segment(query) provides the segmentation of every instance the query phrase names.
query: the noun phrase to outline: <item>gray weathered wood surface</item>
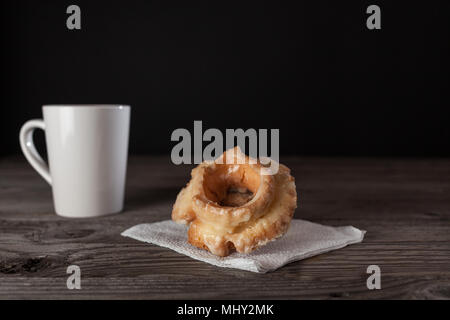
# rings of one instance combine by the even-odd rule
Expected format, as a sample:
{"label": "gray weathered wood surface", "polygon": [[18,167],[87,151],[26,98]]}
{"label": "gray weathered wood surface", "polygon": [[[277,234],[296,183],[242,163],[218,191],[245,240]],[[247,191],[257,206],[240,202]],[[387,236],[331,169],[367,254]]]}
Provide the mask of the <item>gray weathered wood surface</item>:
{"label": "gray weathered wood surface", "polygon": [[[188,181],[190,166],[173,166],[167,157],[130,157],[128,170],[126,207],[123,213],[96,219],[70,220],[56,216],[53,211],[50,188],[21,157],[0,158],[0,299],[15,299],[27,298],[110,299],[196,299],[223,298],[227,299],[260,298],[302,299],[307,298],[405,298],[450,299],[450,159],[361,159],[325,158],[286,158],[283,162],[292,168],[301,201],[294,216],[328,225],[351,225],[368,231],[364,242],[289,265],[269,274],[259,274],[229,269],[223,269],[199,262],[166,249],[121,237],[120,232],[138,223],[151,222],[170,218],[171,207],[180,188]],[[372,264],[380,265],[382,273],[382,290],[371,290],[366,289],[366,267]],[[66,267],[72,264],[80,265],[82,273],[82,290],[68,290],[66,286]]]}

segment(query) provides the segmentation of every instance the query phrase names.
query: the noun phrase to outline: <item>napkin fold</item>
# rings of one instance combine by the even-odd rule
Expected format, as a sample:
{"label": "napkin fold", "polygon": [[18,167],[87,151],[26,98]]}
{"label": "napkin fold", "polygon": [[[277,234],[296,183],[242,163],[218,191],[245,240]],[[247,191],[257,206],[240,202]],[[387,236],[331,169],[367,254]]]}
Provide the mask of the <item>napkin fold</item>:
{"label": "napkin fold", "polygon": [[194,247],[187,242],[187,226],[178,224],[170,220],[159,222],[136,225],[124,231],[121,235],[145,242],[168,248],[197,260],[221,267],[234,268],[253,272],[262,273],[273,271],[291,262],[300,260],[323,253],[342,248],[350,244],[362,242],[366,231],[349,226],[337,227],[326,226],[299,219],[293,219],[289,229],[284,236],[248,254],[241,254],[236,252],[226,257],[218,257],[205,250]]}

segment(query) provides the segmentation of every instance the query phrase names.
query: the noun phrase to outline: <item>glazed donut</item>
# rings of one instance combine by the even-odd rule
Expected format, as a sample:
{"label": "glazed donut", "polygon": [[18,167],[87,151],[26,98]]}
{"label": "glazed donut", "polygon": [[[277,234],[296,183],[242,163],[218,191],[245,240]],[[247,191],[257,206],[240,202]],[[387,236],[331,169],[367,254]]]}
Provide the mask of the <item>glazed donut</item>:
{"label": "glazed donut", "polygon": [[189,225],[188,234],[188,241],[194,246],[205,249],[218,256],[226,256],[235,250],[240,253],[247,253],[283,235],[287,230],[296,207],[297,196],[294,178],[290,174],[290,170],[286,166],[279,164],[278,173],[271,175],[263,173],[265,167],[258,161],[243,154],[237,147],[226,151],[220,157],[213,161],[205,161],[192,170],[190,182],[182,189],[178,195],[172,211],[172,218],[175,222]]}

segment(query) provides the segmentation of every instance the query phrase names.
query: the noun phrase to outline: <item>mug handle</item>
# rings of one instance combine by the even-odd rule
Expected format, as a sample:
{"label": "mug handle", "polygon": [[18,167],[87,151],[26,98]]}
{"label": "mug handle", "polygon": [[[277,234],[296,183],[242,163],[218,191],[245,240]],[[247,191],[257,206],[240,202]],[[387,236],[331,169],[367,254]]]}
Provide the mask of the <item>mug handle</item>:
{"label": "mug handle", "polygon": [[33,140],[33,134],[35,129],[41,129],[45,131],[45,122],[41,119],[34,119],[26,122],[22,127],[20,131],[19,139],[22,151],[29,162],[34,169],[51,185],[52,181],[48,166],[39,154],[36,149]]}

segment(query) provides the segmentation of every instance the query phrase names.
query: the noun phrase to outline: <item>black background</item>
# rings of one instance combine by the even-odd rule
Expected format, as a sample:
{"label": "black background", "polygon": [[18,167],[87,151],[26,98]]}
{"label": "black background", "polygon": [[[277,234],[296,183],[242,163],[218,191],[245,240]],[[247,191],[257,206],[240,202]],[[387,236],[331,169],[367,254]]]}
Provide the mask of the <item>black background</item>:
{"label": "black background", "polygon": [[[251,316],[251,318],[266,319],[298,319],[299,309],[306,312],[310,312],[321,318],[328,317],[334,317],[338,314],[348,314],[348,310],[359,308],[370,311],[370,319],[386,317],[386,309],[394,316],[399,317],[419,316],[424,318],[429,315],[430,307],[438,313],[440,309],[444,314],[444,309],[449,304],[445,301],[429,300],[424,301],[416,300],[362,300],[358,301],[346,300],[253,300],[245,300],[245,302],[237,300],[215,300],[203,301],[159,300],[127,300],[123,301],[93,300],[26,300],[0,300],[2,311],[11,310],[10,314],[14,314],[21,318],[34,317],[38,314],[45,314],[49,320],[60,319],[62,313],[66,312],[65,316],[67,320],[84,318],[87,312],[92,315],[101,317],[112,316],[123,318],[129,317],[130,309],[136,314],[148,314],[152,316],[164,315],[164,319],[199,319],[199,315],[178,316],[178,307],[189,306],[205,306],[220,310],[222,305],[236,304],[273,305],[274,315],[267,315]],[[250,315],[223,315],[211,313],[207,319],[248,319]]]}
{"label": "black background", "polygon": [[[179,126],[193,131],[193,120],[203,120],[203,128],[280,128],[281,153],[303,155],[450,156],[450,134],[448,117],[450,80],[449,63],[450,1],[297,1],[293,2],[171,1],[2,1],[2,99],[0,125],[0,155],[19,153],[18,133],[22,124],[30,118],[42,118],[41,105],[66,103],[120,103],[132,105],[132,121],[130,143],[130,153],[169,153],[174,143],[170,141],[170,133]],[[66,7],[71,4],[80,5],[82,15],[82,30],[72,32],[66,28]],[[366,7],[375,3],[381,7],[382,30],[366,29]],[[38,133],[37,139],[42,148],[43,133]]]}

